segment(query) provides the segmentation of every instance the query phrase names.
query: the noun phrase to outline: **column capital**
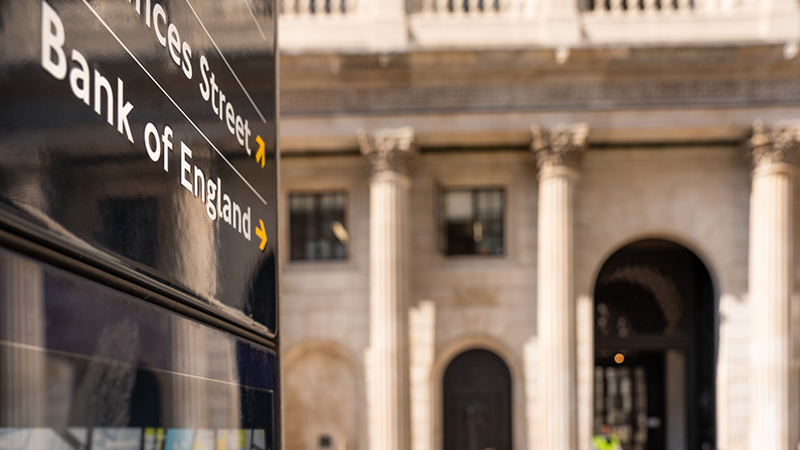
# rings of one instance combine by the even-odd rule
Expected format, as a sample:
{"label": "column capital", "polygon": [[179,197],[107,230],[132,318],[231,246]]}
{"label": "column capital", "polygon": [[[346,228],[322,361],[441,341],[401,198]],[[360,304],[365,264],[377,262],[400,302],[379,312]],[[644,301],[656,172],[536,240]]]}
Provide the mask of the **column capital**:
{"label": "column capital", "polygon": [[760,119],[753,122],[751,136],[747,143],[747,148],[755,170],[759,171],[768,166],[785,166],[792,167],[796,164],[800,145],[800,122],[781,122],[772,127],[767,126]]}
{"label": "column capital", "polygon": [[357,133],[361,152],[369,162],[372,175],[387,171],[394,172],[404,175],[409,175],[412,161],[416,155],[417,149],[414,130],[410,127],[391,129],[381,129],[371,134],[360,128]]}
{"label": "column capital", "polygon": [[535,123],[531,125],[531,140],[530,149],[534,152],[537,164],[541,173],[554,171],[559,172],[564,171],[569,173],[577,171],[587,146],[587,139],[590,128],[586,122],[571,124],[559,124],[551,130],[543,129],[540,125]]}

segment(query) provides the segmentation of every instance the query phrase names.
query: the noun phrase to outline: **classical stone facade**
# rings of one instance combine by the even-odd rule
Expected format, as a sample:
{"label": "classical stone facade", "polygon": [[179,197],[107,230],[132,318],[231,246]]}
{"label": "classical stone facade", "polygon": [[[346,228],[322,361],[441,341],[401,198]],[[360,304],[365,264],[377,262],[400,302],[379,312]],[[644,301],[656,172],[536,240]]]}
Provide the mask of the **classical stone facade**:
{"label": "classical stone facade", "polygon": [[[336,192],[346,195],[347,259],[304,261],[282,253],[282,311],[287,449],[428,450],[485,448],[587,450],[600,422],[609,422],[631,449],[794,450],[800,437],[800,268],[794,262],[800,249],[800,213],[795,194],[800,111],[800,7],[792,2],[637,2],[561,2],[553,0],[485,3],[422,1],[397,9],[390,0],[327,2],[322,9],[300,0],[284,3],[281,112],[281,246],[288,250],[292,232],[291,197],[296,194]],[[473,212],[487,191],[502,192],[501,247],[497,253],[452,254],[450,222],[449,194],[472,199]],[[468,232],[477,244],[488,232],[488,218],[474,215]],[[466,361],[483,361],[489,382],[470,369],[452,373]],[[757,15],[760,34],[736,36]],[[491,358],[471,350],[489,351],[505,369],[490,369]]]}

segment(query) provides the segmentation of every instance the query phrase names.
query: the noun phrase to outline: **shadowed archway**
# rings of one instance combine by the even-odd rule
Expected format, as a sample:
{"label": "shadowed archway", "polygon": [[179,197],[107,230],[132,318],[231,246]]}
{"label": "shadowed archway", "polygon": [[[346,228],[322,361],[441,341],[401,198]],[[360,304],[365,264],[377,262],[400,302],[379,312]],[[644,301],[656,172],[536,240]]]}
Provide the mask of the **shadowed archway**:
{"label": "shadowed archway", "polygon": [[634,450],[714,449],[716,445],[715,426],[716,307],[711,276],[702,261],[687,248],[667,240],[647,239],[627,245],[610,256],[598,274],[594,295],[594,330],[595,352],[594,387],[594,426],[596,431],[601,423],[607,422],[620,437],[624,448]]}
{"label": "shadowed archway", "polygon": [[497,450],[511,450],[512,439],[511,428],[511,376],[508,368],[501,358],[488,350],[472,349],[464,352],[455,357],[446,369],[443,382],[444,432],[444,450],[483,450],[489,448]]}

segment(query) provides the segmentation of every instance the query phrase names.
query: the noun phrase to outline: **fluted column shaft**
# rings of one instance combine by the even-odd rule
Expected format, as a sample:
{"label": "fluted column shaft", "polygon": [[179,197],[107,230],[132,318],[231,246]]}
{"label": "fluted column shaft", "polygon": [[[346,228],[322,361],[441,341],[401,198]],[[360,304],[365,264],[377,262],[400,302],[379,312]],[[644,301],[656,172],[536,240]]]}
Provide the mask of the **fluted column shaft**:
{"label": "fluted column shaft", "polygon": [[540,416],[541,440],[540,448],[574,449],[577,430],[576,405],[575,308],[573,289],[573,195],[576,175],[566,170],[547,170],[541,174],[539,186],[538,274],[538,328],[540,347],[540,385],[542,412]]}
{"label": "fluted column shaft", "polygon": [[[41,266],[33,260],[11,254],[0,255],[0,426],[11,427],[40,427],[45,425],[48,408],[46,401],[47,369],[44,349],[46,345],[45,289],[45,277]],[[15,154],[10,161],[13,169],[7,173],[5,181],[13,192],[18,206],[46,210],[44,193],[50,189],[43,175],[48,169],[31,155]]]}
{"label": "fluted column shaft", "polygon": [[15,256],[0,256],[0,345],[0,408],[0,424],[9,427],[32,427],[43,426],[46,413],[45,394],[45,356],[42,350],[19,347],[17,345],[43,348],[45,343],[44,278],[41,268],[34,262]]}
{"label": "fluted column shaft", "polygon": [[751,144],[755,166],[752,176],[752,187],[750,205],[749,289],[752,322],[750,448],[762,450],[789,450],[793,445],[789,442],[790,384],[790,301],[793,284],[792,192],[795,173],[796,133],[792,128],[779,127],[771,131],[756,123]]}
{"label": "fluted column shaft", "polygon": [[370,322],[370,346],[367,359],[369,441],[371,450],[407,450],[409,446],[409,410],[407,312],[407,260],[408,200],[410,184],[406,162],[413,149],[413,132],[409,129],[384,130],[375,134],[374,140],[361,131],[359,136],[363,152],[371,162],[372,174],[370,181],[370,268],[369,272]]}
{"label": "fluted column shaft", "polygon": [[[172,325],[171,333],[172,357],[175,371],[184,373],[197,374],[208,374],[208,369],[206,333],[191,322],[177,319]],[[209,397],[202,384],[193,377],[173,377],[171,381],[171,395],[182,400],[171,404],[171,423],[180,428],[200,428],[209,426],[208,415],[208,403]],[[214,383],[211,389],[217,388],[216,383]]]}
{"label": "fluted column shaft", "polygon": [[537,448],[572,450],[577,449],[577,376],[575,314],[575,301],[573,289],[573,208],[575,184],[579,176],[577,168],[584,149],[588,128],[584,123],[567,127],[558,127],[551,133],[543,132],[536,124],[532,128],[532,145],[540,169],[539,182],[537,289],[538,314],[537,323],[539,342],[540,441]]}
{"label": "fluted column shaft", "polygon": [[405,390],[405,356],[407,352],[404,288],[406,275],[402,219],[407,215],[408,178],[388,170],[374,176],[370,186],[370,341],[374,386],[370,414],[371,449],[401,450],[407,448],[405,444],[405,416],[403,407]]}

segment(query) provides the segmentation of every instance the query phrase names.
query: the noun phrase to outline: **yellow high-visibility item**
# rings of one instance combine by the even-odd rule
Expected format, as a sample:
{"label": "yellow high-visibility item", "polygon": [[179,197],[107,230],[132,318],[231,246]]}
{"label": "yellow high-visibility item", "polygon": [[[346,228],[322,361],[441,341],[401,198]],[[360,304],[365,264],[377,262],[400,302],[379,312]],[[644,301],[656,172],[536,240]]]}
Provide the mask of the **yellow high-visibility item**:
{"label": "yellow high-visibility item", "polygon": [[593,450],[621,450],[621,444],[619,439],[616,435],[612,434],[608,436],[608,441],[603,435],[597,435],[593,437],[592,442],[593,446]]}

